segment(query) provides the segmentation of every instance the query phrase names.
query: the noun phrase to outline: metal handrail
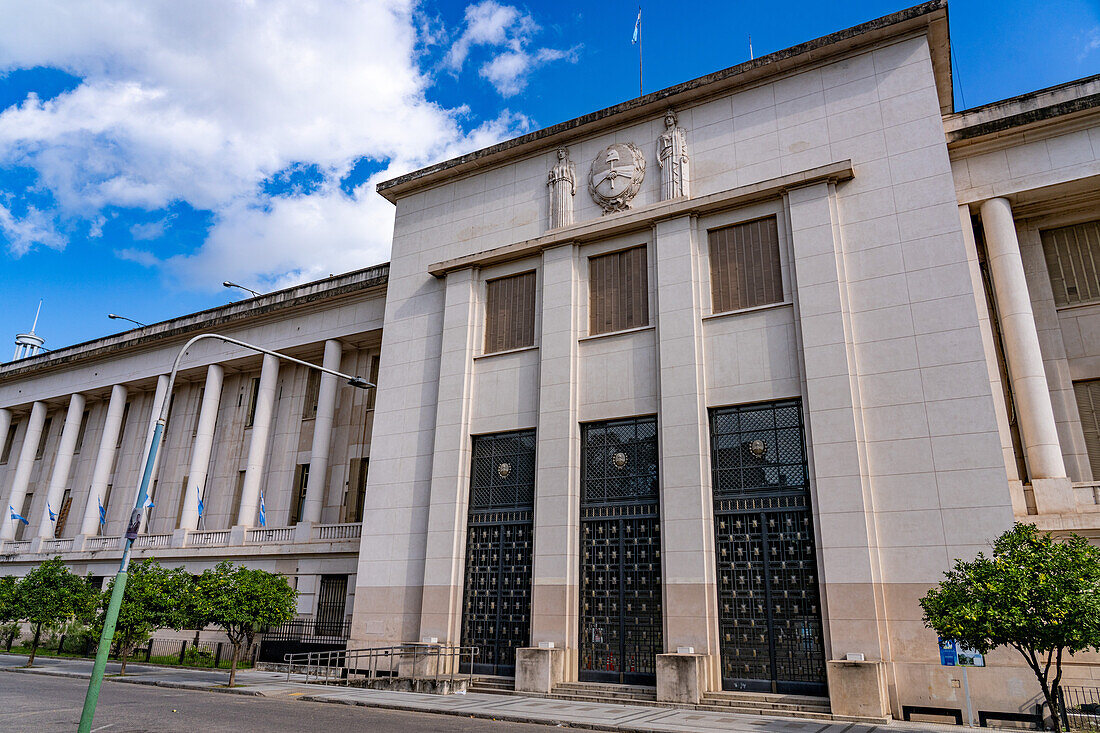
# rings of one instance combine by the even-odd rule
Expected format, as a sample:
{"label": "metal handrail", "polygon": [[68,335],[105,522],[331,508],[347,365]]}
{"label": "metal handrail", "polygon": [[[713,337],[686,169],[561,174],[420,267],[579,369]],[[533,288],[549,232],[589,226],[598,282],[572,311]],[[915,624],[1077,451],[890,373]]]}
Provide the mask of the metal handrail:
{"label": "metal handrail", "polygon": [[367,679],[404,677],[414,679],[447,679],[452,682],[457,679],[473,680],[473,661],[479,654],[478,647],[437,644],[409,644],[349,650],[333,650],[284,654],[284,661],[287,665],[287,681],[295,671],[305,675],[307,683],[350,685],[353,678]]}

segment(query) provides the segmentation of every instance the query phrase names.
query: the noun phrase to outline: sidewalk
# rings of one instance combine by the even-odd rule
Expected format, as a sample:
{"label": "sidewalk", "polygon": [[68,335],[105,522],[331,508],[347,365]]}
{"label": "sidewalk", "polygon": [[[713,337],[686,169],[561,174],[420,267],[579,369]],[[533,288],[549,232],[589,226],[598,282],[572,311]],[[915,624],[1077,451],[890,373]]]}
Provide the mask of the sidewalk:
{"label": "sidewalk", "polygon": [[[125,678],[107,677],[107,681],[267,697],[287,697],[291,699],[542,724],[627,733],[704,733],[710,731],[801,733],[871,733],[884,726],[838,723],[829,721],[610,704],[603,704],[480,693],[443,696],[306,684],[300,675],[293,675],[288,683],[286,673],[246,670],[237,672],[238,687],[227,689],[228,672],[186,669],[129,664]],[[33,669],[20,668],[27,661],[25,656],[0,654],[0,672],[41,674],[85,678],[90,676],[92,661],[81,659],[38,658]],[[947,726],[894,722],[888,726],[890,731],[949,730]],[[107,675],[117,674],[119,664],[109,663]]]}

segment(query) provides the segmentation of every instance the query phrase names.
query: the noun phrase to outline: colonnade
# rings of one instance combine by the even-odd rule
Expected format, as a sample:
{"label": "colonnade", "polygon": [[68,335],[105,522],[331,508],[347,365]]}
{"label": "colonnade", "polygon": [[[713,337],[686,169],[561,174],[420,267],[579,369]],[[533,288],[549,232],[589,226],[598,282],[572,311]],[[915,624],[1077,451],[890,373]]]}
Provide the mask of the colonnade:
{"label": "colonnade", "polygon": [[[264,355],[249,442],[243,488],[236,526],[251,527],[258,525],[259,499],[267,468],[273,425],[280,362],[276,357]],[[207,368],[203,394],[190,453],[189,469],[178,529],[196,530],[199,522],[199,503],[206,485],[224,384],[224,366],[211,363]],[[50,461],[45,501],[39,517],[27,517],[32,535],[45,539],[54,537],[57,517],[66,488],[75,501],[78,497],[77,487],[68,484],[87,399],[84,393],[69,394],[67,412],[56,452],[42,458]],[[111,387],[79,527],[81,536],[96,535],[100,524],[100,506],[104,503],[120,446],[119,435],[130,389],[123,383]],[[311,446],[311,468],[301,521],[315,524],[321,519],[338,384],[336,378],[325,373],[321,378]],[[26,429],[14,463],[14,474],[6,498],[4,521],[0,522],[0,540],[12,540],[19,522],[10,519],[9,506],[17,513],[22,511],[42,439],[48,410],[47,402],[39,399],[30,406]],[[144,443],[141,466],[148,455],[153,427],[168,392],[168,375],[159,375],[157,381],[147,430],[140,434]],[[343,346],[337,339],[325,341],[323,367],[339,369]],[[14,418],[12,408],[0,408],[0,436],[6,436]],[[132,493],[126,491],[118,495],[117,501],[132,502]]]}

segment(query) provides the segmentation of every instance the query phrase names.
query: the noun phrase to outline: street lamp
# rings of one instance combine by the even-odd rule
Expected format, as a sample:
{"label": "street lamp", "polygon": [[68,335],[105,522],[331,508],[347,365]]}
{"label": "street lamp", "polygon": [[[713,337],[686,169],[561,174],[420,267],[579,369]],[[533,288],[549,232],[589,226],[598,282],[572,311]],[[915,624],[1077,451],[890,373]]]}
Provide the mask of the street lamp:
{"label": "street lamp", "polygon": [[90,733],[95,711],[119,612],[125,589],[132,544],[137,537],[165,426],[171,401],[168,397],[171,393],[184,354],[197,342],[204,339],[215,339],[333,375],[345,380],[348,385],[362,389],[375,388],[374,384],[361,377],[350,375],[218,334],[206,333],[195,336],[184,345],[176,356],[169,378],[159,416],[153,428],[149,449],[123,545],[123,553],[108,607],[93,669],[81,716],[78,733]]}
{"label": "street lamp", "polygon": [[123,320],[128,321],[135,324],[140,327],[144,327],[148,325],[147,324],[139,322],[133,319],[123,316],[111,313],[107,314],[108,319],[117,320]]}
{"label": "street lamp", "polygon": [[256,291],[246,287],[227,280],[223,282],[223,286],[227,288],[237,288],[246,291],[250,293],[256,297],[260,297],[262,294]]}

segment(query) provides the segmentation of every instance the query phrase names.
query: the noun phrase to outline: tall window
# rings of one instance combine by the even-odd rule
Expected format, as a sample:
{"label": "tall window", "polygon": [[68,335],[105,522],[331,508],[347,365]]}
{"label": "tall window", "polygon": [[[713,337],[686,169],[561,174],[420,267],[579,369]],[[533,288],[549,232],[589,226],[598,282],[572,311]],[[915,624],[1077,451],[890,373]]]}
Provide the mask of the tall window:
{"label": "tall window", "polygon": [[314,635],[319,636],[339,636],[345,633],[343,626],[346,608],[347,587],[348,575],[322,575],[320,583],[316,613]]}
{"label": "tall window", "polygon": [[260,380],[259,376],[251,379],[251,383],[246,421],[246,427],[251,427],[254,423]]}
{"label": "tall window", "polygon": [[125,403],[120,423],[118,434],[116,441],[116,450],[121,448],[123,441],[131,405],[130,401]]}
{"label": "tall window", "polygon": [[198,399],[197,401],[191,436],[193,438],[197,436],[197,434],[201,417],[201,412],[202,406],[205,396],[205,387],[201,387],[199,391]]}
{"label": "tall window", "polygon": [[233,497],[229,510],[228,526],[232,526],[236,523],[237,517],[239,513],[243,495],[243,487],[246,471],[240,470],[235,484]]}
{"label": "tall window", "polygon": [[9,426],[0,455],[0,464],[5,464],[9,461],[13,446],[17,428],[18,427],[17,423],[11,423]]}
{"label": "tall window", "polygon": [[[34,493],[33,490],[29,490],[25,495],[20,515],[26,518],[30,519],[30,511],[32,506]],[[24,537],[25,530],[27,530],[27,525],[21,522],[17,522],[14,540],[21,541]]]}
{"label": "tall window", "polygon": [[[368,381],[372,384],[377,385],[378,381],[379,364],[381,356],[377,354],[371,357],[370,361]],[[377,390],[377,386],[367,390],[366,403],[366,409],[374,409]]]}
{"label": "tall window", "polygon": [[1074,382],[1074,389],[1084,435],[1087,452],[1091,466],[1093,480],[1100,478],[1100,380]]}
{"label": "tall window", "polygon": [[484,352],[489,353],[531,346],[534,344],[535,289],[536,277],[534,271],[487,281],[487,302]]}
{"label": "tall window", "polygon": [[84,441],[89,419],[90,410],[84,410],[82,416],[75,445],[74,454],[79,454],[81,451],[82,445]]}
{"label": "tall window", "polygon": [[302,520],[305,497],[309,474],[310,464],[298,464],[295,474],[295,480],[288,524],[292,526]]}
{"label": "tall window", "polygon": [[307,373],[307,382],[303,406],[302,419],[312,419],[316,417],[319,399],[319,388],[322,373],[313,369],[309,369]]}
{"label": "tall window", "polygon": [[1071,305],[1100,299],[1100,220],[1040,232],[1056,306]]}
{"label": "tall window", "polygon": [[777,225],[775,216],[708,231],[708,238],[710,257],[713,312],[717,313],[754,307],[783,301]]}
{"label": "tall window", "polygon": [[350,483],[345,502],[343,523],[357,523],[362,521],[365,496],[365,491],[369,462],[369,458],[357,458],[351,460],[349,473]]}
{"label": "tall window", "polygon": [[649,325],[647,252],[645,245],[621,251],[589,258],[590,278],[589,333],[593,335],[618,331]]}
{"label": "tall window", "polygon": [[57,518],[55,525],[54,538],[62,538],[72,503],[71,490],[65,489],[60,505],[57,512]]}
{"label": "tall window", "polygon": [[43,458],[53,418],[49,417],[44,421],[42,430],[38,445],[36,449],[35,460]]}
{"label": "tall window", "polygon": [[176,527],[180,527],[182,523],[183,513],[187,497],[188,486],[189,480],[189,476],[184,476],[182,483],[177,510]]}

